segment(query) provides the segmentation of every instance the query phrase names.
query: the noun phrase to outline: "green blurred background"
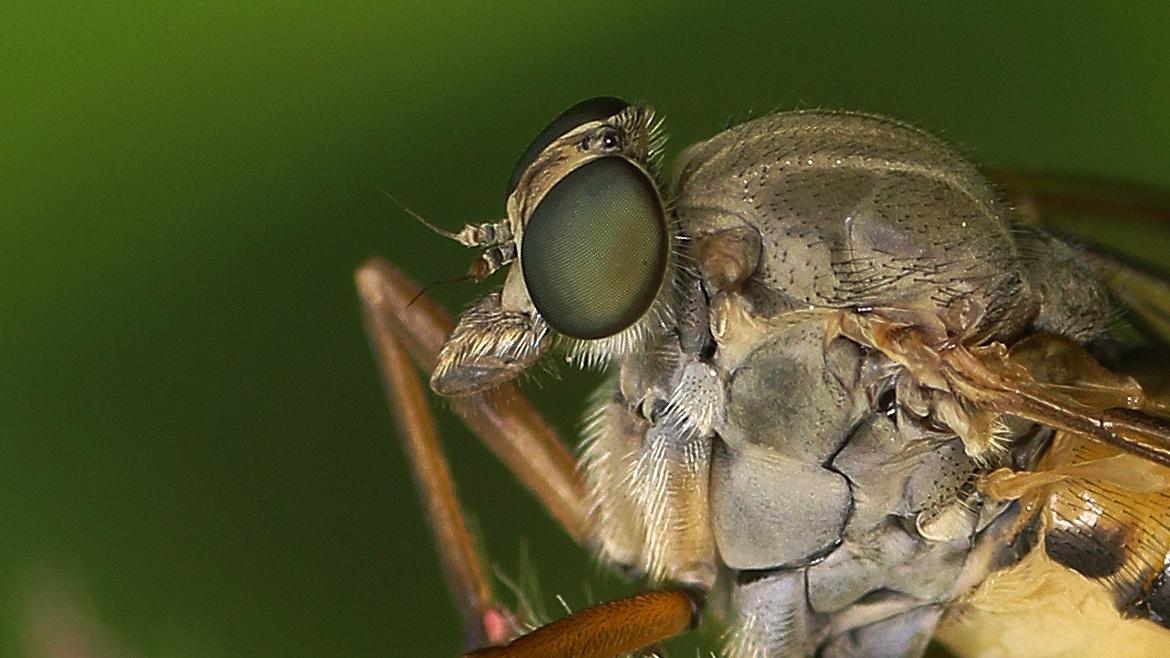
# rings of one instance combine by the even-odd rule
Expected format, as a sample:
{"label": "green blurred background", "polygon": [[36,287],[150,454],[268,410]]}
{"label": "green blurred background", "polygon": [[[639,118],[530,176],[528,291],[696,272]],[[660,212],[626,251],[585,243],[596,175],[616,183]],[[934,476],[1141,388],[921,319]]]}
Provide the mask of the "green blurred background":
{"label": "green blurred background", "polygon": [[[193,2],[31,3],[0,4],[0,623],[0,656],[453,656],[460,627],[445,593],[363,335],[350,274],[367,256],[380,253],[425,283],[464,273],[472,254],[429,233],[380,194],[385,189],[436,224],[451,228],[502,216],[504,187],[515,160],[545,122],[580,98],[603,93],[648,100],[666,117],[672,153],[750,115],[794,106],[863,109],[908,119],[965,147],[978,162],[1124,179],[1170,187],[1170,5],[1161,0],[1144,3],[755,3],[539,2],[455,3]],[[525,544],[547,598],[560,593],[575,608],[612,589],[498,466],[442,415],[457,477],[501,570],[514,576]],[[541,376],[532,393],[566,433],[574,433],[583,395],[595,376]],[[438,287],[434,296],[456,310],[496,282]]]}

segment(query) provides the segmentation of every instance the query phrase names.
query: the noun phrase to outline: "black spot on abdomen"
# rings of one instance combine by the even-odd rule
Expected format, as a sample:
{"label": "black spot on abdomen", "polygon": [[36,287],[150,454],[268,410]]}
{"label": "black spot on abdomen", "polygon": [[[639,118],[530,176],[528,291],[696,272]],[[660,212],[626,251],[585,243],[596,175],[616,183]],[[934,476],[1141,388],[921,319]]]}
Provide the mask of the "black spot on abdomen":
{"label": "black spot on abdomen", "polygon": [[1170,630],[1170,565],[1166,565],[1150,583],[1143,596],[1132,606],[1131,613],[1148,619]]}
{"label": "black spot on abdomen", "polygon": [[1127,553],[1123,538],[1118,534],[1100,530],[1083,532],[1061,529],[1053,529],[1045,535],[1044,544],[1047,555],[1052,560],[1089,578],[1104,578],[1113,575],[1124,565]]}

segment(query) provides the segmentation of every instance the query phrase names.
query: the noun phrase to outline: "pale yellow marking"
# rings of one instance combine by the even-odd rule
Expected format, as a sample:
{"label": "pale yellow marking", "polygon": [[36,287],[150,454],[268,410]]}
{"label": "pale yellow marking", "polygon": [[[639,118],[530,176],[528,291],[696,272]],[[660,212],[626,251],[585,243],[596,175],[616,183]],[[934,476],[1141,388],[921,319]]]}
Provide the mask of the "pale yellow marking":
{"label": "pale yellow marking", "polygon": [[936,631],[937,639],[962,658],[1149,658],[1170,656],[1170,631],[1146,620],[1120,618],[1110,596],[1104,588],[1049,560],[1042,550],[1034,550],[1017,566],[992,575],[973,592],[955,605]]}

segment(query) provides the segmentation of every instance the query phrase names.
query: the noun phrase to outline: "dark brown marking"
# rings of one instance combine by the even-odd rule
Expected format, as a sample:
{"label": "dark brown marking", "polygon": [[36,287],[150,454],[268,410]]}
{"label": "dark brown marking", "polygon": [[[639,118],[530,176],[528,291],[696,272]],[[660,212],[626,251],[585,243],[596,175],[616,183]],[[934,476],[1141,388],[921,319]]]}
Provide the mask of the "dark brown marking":
{"label": "dark brown marking", "polygon": [[1170,565],[1165,565],[1150,584],[1143,597],[1133,605],[1130,612],[1137,616],[1146,618],[1170,630]]}
{"label": "dark brown marking", "polygon": [[1046,552],[1050,559],[1089,578],[1103,578],[1113,575],[1124,565],[1127,553],[1123,537],[1115,533],[1097,529],[1080,532],[1066,529],[1054,529],[1047,533],[1044,540]]}

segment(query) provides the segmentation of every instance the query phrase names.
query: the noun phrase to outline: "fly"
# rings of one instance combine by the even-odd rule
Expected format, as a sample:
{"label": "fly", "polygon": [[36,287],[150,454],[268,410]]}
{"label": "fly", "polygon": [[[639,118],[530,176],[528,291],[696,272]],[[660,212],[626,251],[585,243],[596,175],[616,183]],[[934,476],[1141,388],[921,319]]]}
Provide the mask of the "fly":
{"label": "fly", "polygon": [[[1120,299],[1153,342],[1170,343],[1170,285],[1120,258],[1054,237],[1060,207],[1037,190],[1060,179],[998,177],[1019,194],[1012,209],[983,174],[944,143],[906,124],[873,115],[812,111],[775,114],[741,124],[684,150],[668,179],[661,170],[661,126],[648,106],[603,96],[580,102],[552,121],[523,154],[510,179],[504,220],[464,228],[459,241],[481,250],[470,271],[476,280],[507,267],[504,285],[469,307],[454,326],[417,288],[395,268],[374,259],[356,273],[368,329],[452,594],[465,620],[464,643],[473,656],[619,656],[681,633],[709,612],[727,626],[725,656],[919,656],[934,635],[959,654],[1013,649],[1010,629],[1030,606],[1029,585],[1073,575],[1110,602],[1101,621],[1076,621],[1092,640],[1130,632],[1136,647],[1170,647],[1170,422],[1165,404],[1120,370],[1131,346],[1115,336],[1111,299]],[[479,436],[539,499],[570,536],[617,569],[642,574],[656,589],[577,612],[523,636],[514,615],[494,599],[460,512],[411,359]],[[550,351],[610,373],[589,413],[579,463],[510,383]],[[1108,199],[1097,211],[1145,210],[1166,219],[1170,202],[1155,196],[1136,205]]]}

